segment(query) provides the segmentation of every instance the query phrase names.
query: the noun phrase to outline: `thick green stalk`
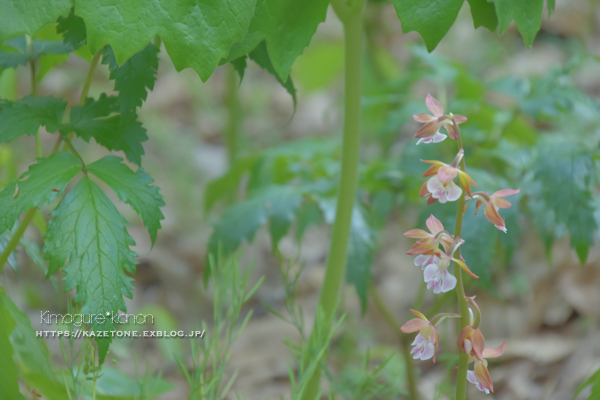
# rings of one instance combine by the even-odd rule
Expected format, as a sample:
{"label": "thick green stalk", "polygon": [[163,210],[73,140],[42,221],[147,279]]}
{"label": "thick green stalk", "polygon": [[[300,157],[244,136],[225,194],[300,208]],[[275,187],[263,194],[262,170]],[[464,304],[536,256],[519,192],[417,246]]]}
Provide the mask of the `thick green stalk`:
{"label": "thick green stalk", "polygon": [[[351,3],[347,3],[342,0],[332,0],[332,6],[344,26],[345,70],[345,96],[343,145],[341,174],[337,197],[336,217],[334,222],[327,266],[320,298],[319,306],[324,312],[324,321],[332,321],[332,316],[338,301],[340,288],[344,279],[352,212],[356,195],[358,165],[359,161],[359,140],[360,114],[361,80],[362,38],[362,17],[365,0],[356,0]],[[303,400],[314,400],[319,392],[321,369],[319,365],[309,380],[308,386],[303,396]],[[316,326],[313,330],[313,336],[318,330]]]}
{"label": "thick green stalk", "polygon": [[[459,323],[459,332],[469,324],[469,315],[467,302],[463,283],[462,270],[458,264],[454,262],[454,273],[457,279],[456,291],[459,308],[459,312],[461,316]],[[459,359],[456,388],[456,395],[455,400],[466,400],[466,395],[468,358],[468,354],[464,351],[460,354]],[[461,235],[465,202],[465,191],[464,189],[458,201],[456,221],[454,237],[458,239]],[[458,132],[458,138],[459,150],[464,150],[460,131],[457,124],[455,123],[456,128]],[[453,257],[460,260],[460,247],[456,249]],[[461,159],[462,166],[462,170],[466,172],[465,156]]]}
{"label": "thick green stalk", "polygon": [[228,152],[229,164],[232,165],[237,156],[239,123],[240,119],[240,108],[237,93],[237,89],[239,85],[237,73],[232,65],[229,65],[227,69],[226,84],[226,104],[228,112],[228,120],[225,135],[225,139]]}

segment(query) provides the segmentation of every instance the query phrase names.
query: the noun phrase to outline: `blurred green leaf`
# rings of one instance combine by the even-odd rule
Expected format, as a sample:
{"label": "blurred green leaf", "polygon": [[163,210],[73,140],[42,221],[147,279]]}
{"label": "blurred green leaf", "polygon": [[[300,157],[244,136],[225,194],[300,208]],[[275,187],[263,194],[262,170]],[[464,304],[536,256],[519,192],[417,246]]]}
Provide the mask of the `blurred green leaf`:
{"label": "blurred green leaf", "polygon": [[513,19],[523,38],[525,43],[528,48],[532,45],[535,37],[541,26],[541,22],[544,0],[531,0],[527,1],[515,0],[491,0],[495,5],[499,23],[499,33],[502,34]]}
{"label": "blurred green leaf", "polygon": [[[170,57],[178,71],[191,66],[204,82],[208,79],[223,57],[226,57],[232,45],[242,40],[247,30],[255,8],[255,0],[230,0],[226,2],[201,1],[190,3],[182,3],[134,0],[125,2],[115,1],[90,0],[77,3],[76,12],[85,22],[88,46],[93,54],[106,45],[111,45],[115,55],[116,62],[121,65],[146,46],[155,35],[160,36]],[[63,14],[67,15],[71,5],[70,1],[68,8]]]}
{"label": "blurred green leaf", "polygon": [[498,25],[498,18],[495,10],[494,5],[486,0],[468,0],[472,15],[474,23],[474,28],[476,29],[481,26],[486,28],[493,32]]}
{"label": "blurred green leaf", "polygon": [[433,51],[449,30],[453,24],[464,1],[465,0],[422,0],[417,2],[410,0],[391,0],[401,21],[403,32],[417,31],[423,38],[429,52]]}
{"label": "blurred green leaf", "polygon": [[28,96],[17,101],[0,100],[0,142],[10,142],[22,134],[36,135],[40,126],[45,126],[49,132],[54,132],[60,128],[62,118],[66,105],[64,100],[51,97],[38,97]]}
{"label": "blurred green leaf", "polygon": [[582,390],[591,385],[592,387],[590,396],[587,400],[596,400],[600,399],[600,369],[599,369],[590,376],[590,377],[580,384],[574,392],[573,399],[575,399]]}
{"label": "blurred green leaf", "polygon": [[325,20],[329,0],[308,0],[300,2],[293,0],[258,0],[251,23],[243,40],[233,45],[227,59],[232,60],[250,52],[265,39],[269,57],[277,76],[286,83],[293,63],[309,44],[319,24]]}
{"label": "blurred green leaf", "polygon": [[576,251],[582,264],[586,262],[590,246],[594,244],[594,234],[597,228],[594,217],[594,210],[592,203],[591,185],[596,182],[596,170],[593,164],[591,154],[584,148],[572,143],[555,143],[542,145],[538,149],[538,155],[534,169],[535,179],[542,183],[541,195],[546,207],[554,212],[557,222],[566,224],[571,238],[571,245]]}
{"label": "blurred green leaf", "polygon": [[229,171],[220,177],[209,182],[206,186],[204,197],[204,210],[207,214],[217,202],[225,199],[228,197],[233,198],[237,191],[240,181],[244,175],[248,173],[254,166],[259,159],[261,155],[250,155],[252,156],[243,157],[236,159]]}
{"label": "blurred green leaf", "polygon": [[67,15],[72,5],[72,0],[28,0],[26,4],[19,0],[0,0],[0,9],[4,11],[0,15],[0,44],[8,38],[24,34],[32,36],[39,30],[48,24],[55,22],[58,17],[62,15]]}
{"label": "blurred green leaf", "polygon": [[114,190],[120,200],[130,205],[138,214],[142,219],[148,231],[153,245],[156,239],[157,232],[161,226],[160,221],[165,218],[160,209],[165,204],[157,186],[152,186],[153,180],[141,167],[135,173],[123,163],[121,158],[113,156],[106,156],[99,160],[86,166],[87,170],[102,180]]}
{"label": "blurred green leaf", "polygon": [[288,92],[292,97],[294,104],[294,109],[297,101],[296,94],[296,90],[292,81],[291,76],[288,75],[286,79],[284,80],[275,69],[273,65],[269,54],[267,49],[266,42],[262,40],[256,48],[249,53],[249,57],[254,61],[260,66],[265,69],[274,76],[277,80]]}
{"label": "blurred green leaf", "polygon": [[62,34],[64,42],[70,45],[75,49],[81,47],[86,41],[86,27],[83,19],[75,15],[74,14],[74,8],[71,9],[67,17],[62,16],[57,19],[56,32]]}
{"label": "blurred green leaf", "polygon": [[[15,271],[17,271],[18,267],[17,258],[16,248],[10,254],[7,260],[7,262],[11,268]],[[0,235],[0,253],[2,253],[6,248],[10,240],[11,235],[7,231],[7,233]]]}
{"label": "blurred green leaf", "polygon": [[270,186],[256,193],[248,199],[232,206],[225,211],[218,222],[214,224],[214,229],[209,242],[209,249],[212,254],[217,254],[220,249],[226,254],[233,252],[245,240],[251,243],[255,234],[262,225],[269,222],[269,228],[274,247],[287,232],[302,201],[302,192],[292,186]]}
{"label": "blurred green leaf", "polygon": [[54,379],[51,365],[49,352],[45,342],[36,337],[36,333],[31,324],[29,317],[17,307],[7,295],[3,294],[1,297],[7,314],[11,317],[14,322],[14,327],[10,335],[10,341],[14,350],[14,356],[23,371],[42,374],[50,379]]}
{"label": "blurred green leaf", "polygon": [[20,65],[25,65],[30,60],[38,59],[46,55],[65,55],[73,51],[73,47],[60,41],[54,40],[45,40],[33,39],[31,43],[31,50],[27,45],[26,39],[23,35],[6,41],[0,48],[0,67],[5,68],[15,68]]}

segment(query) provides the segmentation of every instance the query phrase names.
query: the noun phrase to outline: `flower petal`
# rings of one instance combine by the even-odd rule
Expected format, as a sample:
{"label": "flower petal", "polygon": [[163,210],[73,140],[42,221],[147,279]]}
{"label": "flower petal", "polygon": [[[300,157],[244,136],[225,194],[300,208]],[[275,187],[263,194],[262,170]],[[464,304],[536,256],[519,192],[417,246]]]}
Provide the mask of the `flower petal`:
{"label": "flower petal", "polygon": [[423,329],[425,329],[431,325],[428,321],[418,318],[413,318],[407,322],[400,328],[402,332],[406,333],[410,333],[420,331]]}
{"label": "flower petal", "polygon": [[428,341],[425,345],[421,354],[420,360],[427,360],[433,357],[433,356],[435,352],[435,345],[430,341]]}
{"label": "flower petal", "polygon": [[441,285],[442,292],[446,293],[447,292],[454,289],[456,287],[457,279],[456,277],[455,277],[446,270],[446,271],[442,279],[442,287]]}
{"label": "flower petal", "polygon": [[493,205],[494,204],[490,201],[485,205],[484,212],[487,219],[492,223],[499,226],[504,227],[505,224],[504,221],[497,211]]}
{"label": "flower petal", "polygon": [[447,194],[448,193],[447,197],[449,201],[455,201],[460,197],[462,193],[462,189],[452,181],[449,185]]}
{"label": "flower petal", "polygon": [[506,209],[511,207],[511,203],[507,200],[499,198],[493,198],[492,201],[495,207],[500,208]]}
{"label": "flower petal", "polygon": [[425,123],[429,122],[436,119],[435,117],[429,114],[425,113],[420,113],[422,114],[417,114],[413,115],[413,119],[418,122]]}
{"label": "flower petal", "polygon": [[433,280],[440,271],[438,265],[434,264],[429,264],[424,270],[424,282],[429,282]]}
{"label": "flower petal", "polygon": [[439,117],[443,115],[444,114],[444,110],[441,104],[432,96],[431,96],[429,92],[426,97],[426,103],[427,107],[432,113],[435,117]]}
{"label": "flower petal", "polygon": [[472,351],[474,355],[477,359],[481,360],[483,359],[483,355],[482,354],[484,350],[485,340],[482,333],[480,329],[473,329],[471,336],[471,340],[473,347]]}
{"label": "flower petal", "polygon": [[520,189],[512,190],[514,189],[503,189],[498,191],[497,191],[490,196],[493,198],[498,198],[505,197],[516,194],[520,192]]}
{"label": "flower petal", "polygon": [[429,322],[427,318],[426,318],[424,314],[416,310],[410,309],[411,312],[416,316],[421,319]]}
{"label": "flower petal", "polygon": [[483,358],[495,358],[501,356],[503,353],[506,345],[505,341],[502,345],[496,348],[486,348],[482,353]]}
{"label": "flower petal", "polygon": [[430,138],[436,134],[439,131],[440,125],[436,120],[429,122],[424,125],[415,133],[414,137],[421,138]]}
{"label": "flower petal", "polygon": [[482,361],[476,360],[474,370],[475,378],[487,389],[493,392],[493,384],[490,376],[486,366]]}
{"label": "flower petal", "polygon": [[421,239],[432,236],[432,235],[421,229],[413,229],[404,233],[404,237],[405,236],[410,238]]}
{"label": "flower petal", "polygon": [[452,123],[448,124],[446,124],[444,125],[451,139],[456,140],[458,140],[458,130],[454,124]]}
{"label": "flower petal", "polygon": [[461,124],[467,121],[467,117],[458,114],[454,114],[454,120],[457,124]]}
{"label": "flower petal", "polygon": [[443,184],[438,177],[439,176],[434,176],[428,180],[427,183],[427,188],[432,194],[442,188],[443,188]]}
{"label": "flower petal", "polygon": [[427,228],[428,228],[430,232],[434,235],[445,229],[444,228],[443,225],[436,217],[431,214],[426,221]]}
{"label": "flower petal", "polygon": [[437,174],[441,182],[445,182],[453,179],[457,176],[458,172],[457,168],[453,167],[449,165],[445,165],[441,167],[438,169]]}
{"label": "flower petal", "polygon": [[471,383],[475,385],[476,385],[477,382],[474,371],[468,370],[467,373],[467,380]]}
{"label": "flower petal", "polygon": [[438,131],[431,137],[431,141],[434,143],[438,143],[444,141],[447,137],[447,135],[443,134]]}

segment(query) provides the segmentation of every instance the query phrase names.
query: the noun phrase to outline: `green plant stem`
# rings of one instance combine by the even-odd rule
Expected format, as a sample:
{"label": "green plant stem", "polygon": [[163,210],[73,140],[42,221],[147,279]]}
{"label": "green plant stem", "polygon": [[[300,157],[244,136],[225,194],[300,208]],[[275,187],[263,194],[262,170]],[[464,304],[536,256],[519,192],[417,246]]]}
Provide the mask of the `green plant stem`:
{"label": "green plant stem", "polygon": [[232,65],[228,65],[226,80],[227,91],[226,96],[226,104],[228,111],[228,121],[225,133],[225,139],[228,152],[229,164],[232,165],[237,156],[239,123],[240,119],[240,108],[237,95],[238,81],[237,73]]}
{"label": "green plant stem", "polygon": [[[360,118],[361,80],[362,38],[362,17],[365,0],[356,0],[351,3],[347,3],[342,0],[332,0],[332,6],[343,24],[344,32],[345,64],[345,93],[344,128],[341,175],[337,196],[336,217],[334,223],[326,271],[318,307],[324,311],[324,321],[331,321],[337,304],[340,290],[344,277],[352,213],[356,194],[360,139],[359,134]],[[319,364],[308,380],[308,384],[302,400],[311,400],[315,399],[319,391],[321,375],[321,367]],[[315,335],[320,330],[315,326],[311,335]],[[328,359],[325,354],[323,360]]]}
{"label": "green plant stem", "polygon": [[[11,253],[15,249],[27,227],[32,220],[38,208],[34,207],[28,211],[6,247],[0,255],[0,272],[2,271],[7,260]],[[81,105],[84,103],[89,91],[94,73],[97,65],[100,59],[100,52],[98,52],[92,60],[81,94],[79,104]],[[58,152],[62,139],[59,134],[59,138],[56,143],[50,156],[51,156]],[[35,72],[33,69],[32,76],[32,95],[35,95],[36,86],[35,83]],[[68,139],[64,141],[64,147],[68,148],[71,140],[75,132],[71,132],[68,137]],[[81,159],[81,157],[72,146],[70,148],[73,153]],[[38,152],[38,157],[42,156]],[[37,136],[36,139],[36,149],[37,145]],[[41,145],[39,151],[41,153]]]}
{"label": "green plant stem", "polygon": [[[459,332],[469,324],[469,315],[467,302],[463,282],[462,270],[458,264],[454,262],[454,274],[457,278],[456,292],[459,308],[459,312],[461,316],[459,324]],[[466,400],[467,371],[468,365],[468,354],[464,351],[460,353],[459,359],[456,388],[456,395],[455,400]],[[465,202],[465,191],[463,187],[463,191],[458,201],[456,221],[454,237],[458,239],[461,235]],[[458,132],[458,138],[459,150],[464,150],[460,131],[457,124],[455,124]],[[455,251],[453,257],[460,260],[460,246]],[[466,172],[465,156],[461,160],[462,170]]]}
{"label": "green plant stem", "polygon": [[[37,92],[37,84],[36,75],[35,60],[30,58],[29,63],[30,70],[31,90],[31,95],[36,98]],[[38,131],[35,136],[36,153],[36,157],[38,158],[42,157],[42,147],[40,133],[38,127]],[[30,36],[26,35],[27,46],[29,47],[29,51],[33,52],[32,40]]]}
{"label": "green plant stem", "polygon": [[12,236],[9,242],[4,250],[0,256],[0,272],[1,272],[9,257],[12,252],[18,244],[24,232],[29,224],[33,219],[38,209],[39,208],[35,207],[29,210],[28,210],[19,226]]}
{"label": "green plant stem", "polygon": [[[82,91],[80,96],[79,105],[83,105],[88,95],[96,68],[99,62],[101,56],[101,52],[97,52],[94,56],[90,64],[90,65]],[[72,130],[67,137],[69,141],[73,141],[72,140],[75,134]]]}
{"label": "green plant stem", "polygon": [[419,393],[417,389],[416,375],[412,356],[410,352],[410,347],[408,341],[409,336],[404,334],[400,331],[401,326],[391,312],[379,294],[374,283],[370,282],[369,286],[372,297],[376,306],[381,313],[388,324],[392,327],[398,338],[402,354],[405,360],[409,398],[412,400],[419,400]]}

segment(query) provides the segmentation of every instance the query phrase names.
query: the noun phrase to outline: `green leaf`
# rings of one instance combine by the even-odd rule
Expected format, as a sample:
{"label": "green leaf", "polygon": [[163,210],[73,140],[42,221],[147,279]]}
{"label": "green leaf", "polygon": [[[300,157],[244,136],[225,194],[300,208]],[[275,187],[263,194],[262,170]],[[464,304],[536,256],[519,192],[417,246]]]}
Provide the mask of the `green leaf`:
{"label": "green leaf", "polygon": [[113,115],[118,109],[118,99],[114,97],[109,97],[102,93],[98,100],[87,98],[82,106],[74,106],[71,110],[71,121],[60,129],[64,136],[71,130],[87,142],[93,137],[98,143],[110,150],[118,151],[120,150],[124,152],[128,160],[138,165],[141,165],[141,156],[145,153],[141,143],[148,139],[145,130],[138,121],[129,119],[124,126],[121,115]]}
{"label": "green leaf", "polygon": [[233,252],[244,240],[251,242],[255,234],[262,225],[269,222],[269,229],[274,247],[276,247],[280,239],[288,232],[289,228],[302,201],[302,194],[297,188],[290,186],[272,186],[260,191],[250,198],[227,209],[215,226],[209,242],[210,253],[215,254],[220,250],[225,254]]}
{"label": "green leaf", "polygon": [[118,65],[111,47],[107,46],[102,50],[103,58],[102,64],[108,64],[110,72],[110,79],[115,81],[115,85],[114,90],[120,92],[118,96],[121,116],[132,116],[135,120],[136,108],[141,106],[147,97],[147,89],[152,91],[154,86],[156,72],[158,67],[158,55],[159,49],[152,44],[148,44],[143,50],[135,54],[120,66]]}
{"label": "green leaf", "polygon": [[29,60],[41,58],[46,55],[60,55],[64,58],[73,50],[72,46],[57,40],[45,40],[33,39],[31,43],[31,48],[28,47],[25,36],[22,36],[10,39],[5,42],[2,47],[5,50],[0,50],[0,67],[7,68],[15,68],[19,65],[25,65]]}
{"label": "green leaf", "polygon": [[[493,260],[499,233],[500,231],[484,217],[482,210],[475,217],[475,204],[470,204],[465,213],[463,219],[463,227],[461,238],[466,241],[461,247],[461,254],[472,272],[479,276],[477,283],[488,289],[494,289],[490,267]],[[509,230],[508,235],[512,234]]]}
{"label": "green leaf", "polygon": [[238,158],[228,172],[220,177],[209,182],[206,186],[204,198],[204,212],[208,213],[217,202],[225,199],[228,197],[233,198],[235,195],[241,179],[246,174],[253,168],[259,159],[261,155],[253,155],[245,157]]}
{"label": "green leaf", "polygon": [[52,97],[36,97],[29,96],[14,102],[0,99],[0,142],[9,142],[23,134],[36,135],[40,126],[45,126],[49,132],[54,132],[60,128],[62,116],[66,106],[66,102],[61,99],[57,99]]}
{"label": "green leaf", "polygon": [[157,186],[150,186],[154,181],[141,167],[134,173],[130,168],[123,164],[121,158],[114,156],[107,156],[86,166],[87,170],[102,180],[114,190],[120,200],[130,205],[142,219],[151,237],[152,244],[154,244],[158,230],[161,226],[159,222],[165,218],[160,210],[165,204]]}
{"label": "green leaf", "polygon": [[417,2],[412,0],[391,0],[401,21],[403,32],[417,31],[423,38],[429,52],[433,51],[447,33],[454,22],[462,5],[464,0],[422,0]]}
{"label": "green leaf", "polygon": [[600,369],[595,372],[587,379],[578,386],[573,396],[573,400],[578,396],[581,391],[590,385],[593,385],[590,396],[587,400],[596,400],[600,399]]}
{"label": "green leaf", "polygon": [[527,1],[517,0],[491,0],[495,5],[499,23],[499,33],[502,34],[514,18],[516,25],[522,36],[527,47],[531,46],[537,33],[541,26],[541,22],[544,0],[531,0]]}
{"label": "green leaf", "polygon": [[49,23],[53,23],[59,16],[68,14],[72,4],[72,0],[29,0],[25,1],[17,0],[0,0],[0,9],[2,12],[0,15],[0,44],[8,38],[24,34],[32,36],[39,30]]}
{"label": "green leaf", "polygon": [[[13,349],[9,337],[14,327],[14,323],[8,312],[5,308],[3,300],[4,296],[0,296],[0,391],[7,400],[20,399],[26,399],[20,394],[18,380],[18,370],[13,359]],[[0,287],[0,293],[4,293],[4,289]]]}
{"label": "green leaf", "polygon": [[297,99],[296,98],[296,90],[293,84],[291,77],[288,75],[286,80],[284,81],[279,75],[272,64],[269,54],[267,50],[266,44],[263,40],[253,51],[249,53],[249,57],[254,61],[260,66],[265,69],[273,75],[277,80],[288,92],[292,96],[295,108]]}
{"label": "green leaf", "polygon": [[244,39],[232,47],[227,59],[232,60],[252,51],[262,40],[266,40],[269,56],[276,74],[282,81],[286,82],[294,61],[307,47],[319,24],[325,20],[329,0],[306,0],[301,2],[294,0],[257,0],[256,10]]}
{"label": "green leaf", "polygon": [[230,62],[240,77],[240,84],[242,81],[244,76],[245,70],[247,66],[246,55],[245,55],[235,59]]}
{"label": "green leaf", "polygon": [[29,372],[42,374],[50,379],[54,379],[50,362],[50,358],[48,349],[44,341],[36,337],[36,333],[31,324],[29,317],[16,306],[9,297],[4,294],[1,296],[7,313],[11,317],[14,322],[14,328],[10,336],[10,341],[14,350],[15,357],[22,370]]}
{"label": "green leaf", "polygon": [[546,3],[547,3],[548,13],[548,17],[550,17],[554,11],[555,7],[555,0],[547,0]]}
{"label": "green leaf", "polygon": [[[67,152],[58,152],[52,157],[45,159],[38,159],[38,163],[31,165],[28,171],[20,177],[27,178],[8,185],[0,194],[0,208],[2,212],[0,216],[0,233],[12,228],[22,212],[34,207],[40,206],[53,200],[58,194],[63,192],[69,182],[82,168],[82,164],[78,158]],[[16,197],[17,189],[18,184],[18,193]]]}
{"label": "green leaf", "polygon": [[493,32],[498,25],[498,18],[496,14],[494,4],[490,3],[486,0],[468,0],[472,15],[474,23],[474,28],[476,29],[481,26],[486,28]]}
{"label": "green leaf", "polygon": [[570,143],[557,143],[543,145],[538,148],[538,156],[534,169],[535,179],[542,183],[541,196],[548,210],[552,210],[556,218],[556,222],[565,224],[570,234],[571,245],[576,251],[582,264],[586,262],[590,247],[594,244],[594,233],[597,227],[594,217],[594,208],[592,204],[592,185],[596,180],[596,172],[591,155],[587,150]]}
{"label": "green leaf", "polygon": [[122,64],[136,53],[142,50],[155,35],[160,35],[175,66],[178,71],[191,66],[204,81],[206,81],[234,43],[242,40],[247,30],[254,11],[256,0],[226,0],[222,1],[202,0],[191,2],[166,2],[158,0],[133,0],[124,2],[119,0],[90,0],[77,3],[77,14],[84,19],[87,31],[87,41],[91,52],[95,53],[108,44],[112,46],[118,64]]}
{"label": "green leaf", "polygon": [[56,32],[62,34],[64,42],[70,45],[75,49],[81,47],[86,41],[86,28],[83,19],[74,15],[74,9],[72,8],[68,16],[58,18]]}
{"label": "green leaf", "polygon": [[[126,305],[121,296],[132,298],[133,287],[131,283],[132,279],[127,273],[134,274],[137,254],[129,248],[136,243],[127,232],[128,223],[98,186],[89,177],[84,176],[79,182],[65,197],[51,214],[55,218],[49,222],[45,240],[44,251],[49,262],[49,276],[69,261],[65,269],[65,292],[77,288],[75,302],[83,302],[82,314],[105,315],[107,312],[117,316],[119,310],[126,311]],[[114,326],[109,318],[103,321],[95,318],[91,326],[96,331],[114,331]],[[98,340],[100,364],[104,361],[110,339]]]}

